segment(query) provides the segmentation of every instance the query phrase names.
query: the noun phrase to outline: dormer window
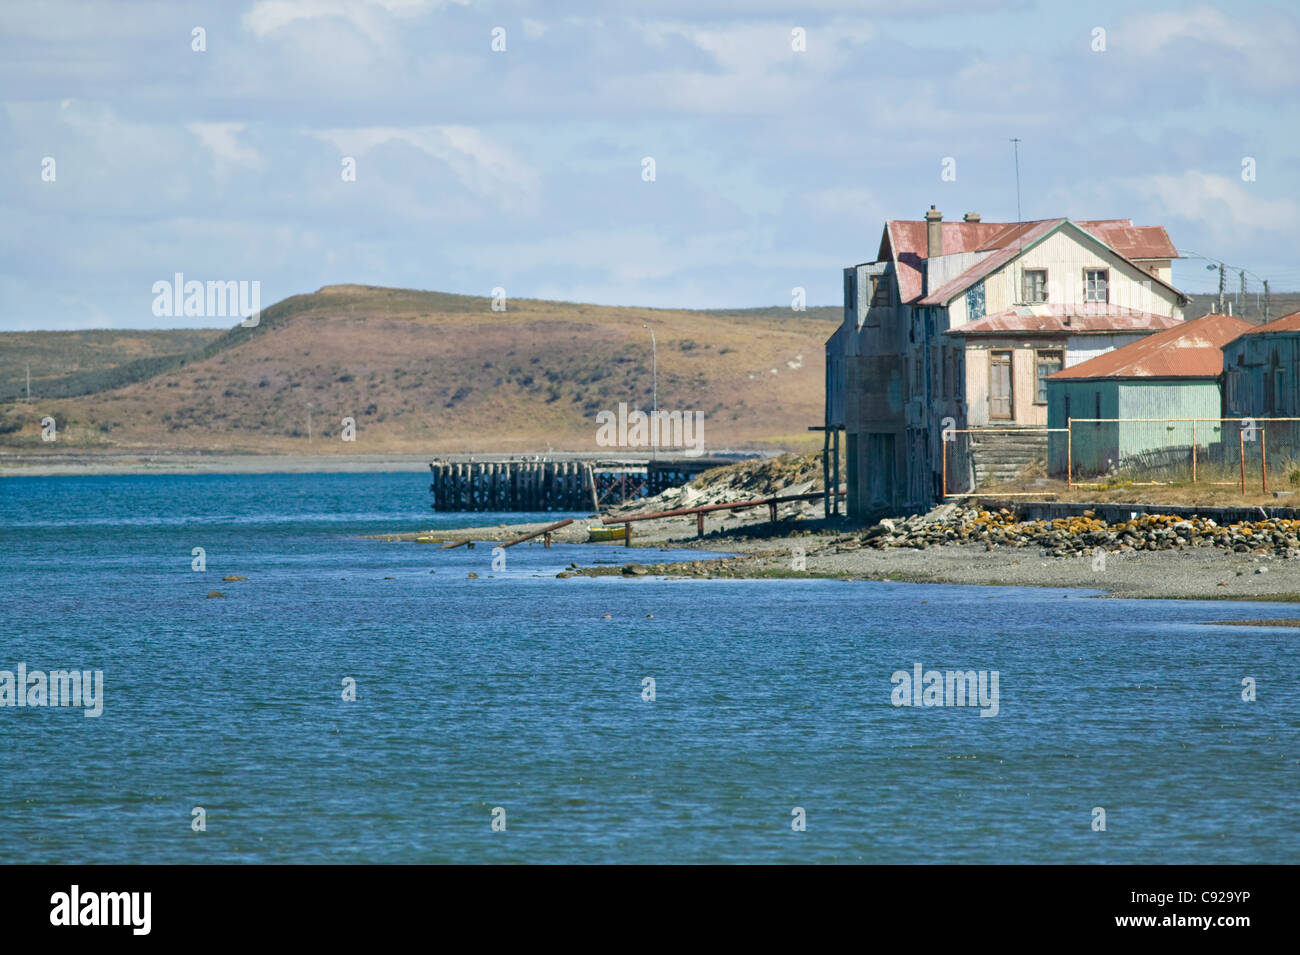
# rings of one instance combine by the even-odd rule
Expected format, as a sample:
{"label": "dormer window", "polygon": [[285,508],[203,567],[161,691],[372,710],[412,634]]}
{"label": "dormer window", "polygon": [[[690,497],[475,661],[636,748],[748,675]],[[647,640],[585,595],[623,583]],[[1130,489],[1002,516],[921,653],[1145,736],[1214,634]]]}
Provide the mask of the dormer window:
{"label": "dormer window", "polygon": [[1047,302],[1047,269],[1027,269],[1023,271],[1022,288],[1022,301],[1026,304],[1038,304]]}

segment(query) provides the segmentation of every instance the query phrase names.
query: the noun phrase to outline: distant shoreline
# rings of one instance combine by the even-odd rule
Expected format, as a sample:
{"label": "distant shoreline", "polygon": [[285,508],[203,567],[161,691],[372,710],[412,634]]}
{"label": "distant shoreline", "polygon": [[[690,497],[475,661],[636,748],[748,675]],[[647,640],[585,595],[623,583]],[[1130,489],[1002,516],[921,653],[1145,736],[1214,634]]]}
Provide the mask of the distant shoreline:
{"label": "distant shoreline", "polygon": [[[487,452],[390,452],[335,454],[302,454],[187,451],[156,451],[111,452],[79,451],[35,453],[21,452],[0,452],[0,477],[129,474],[234,474],[427,472],[431,461],[469,462],[473,461],[580,460],[613,457],[648,460],[648,455],[633,451],[620,450],[612,456],[606,448],[587,451]],[[775,453],[772,449],[722,449],[716,453],[727,456],[739,454],[765,456]],[[658,456],[663,459],[683,456],[661,450]]]}
{"label": "distant shoreline", "polygon": [[317,455],[245,454],[190,452],[164,452],[102,453],[31,454],[0,453],[0,477],[125,475],[134,474],[233,474],[410,472],[427,471],[432,454],[373,454]]}

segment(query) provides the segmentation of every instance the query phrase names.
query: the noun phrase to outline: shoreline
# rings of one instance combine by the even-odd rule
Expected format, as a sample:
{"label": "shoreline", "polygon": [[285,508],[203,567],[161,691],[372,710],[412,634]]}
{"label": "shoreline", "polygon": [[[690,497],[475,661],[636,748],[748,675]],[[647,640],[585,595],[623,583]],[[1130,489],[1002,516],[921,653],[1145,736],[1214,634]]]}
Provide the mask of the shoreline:
{"label": "shoreline", "polygon": [[199,452],[141,451],[116,453],[84,452],[65,452],[42,454],[0,453],[0,477],[90,476],[146,474],[229,474],[427,472],[430,457],[424,454],[382,453],[334,455],[264,454],[228,452]]}
{"label": "shoreline", "polygon": [[[1157,550],[1107,554],[1099,570],[1091,554],[1053,556],[1041,547],[962,542],[911,548],[874,549],[860,545],[861,529],[829,527],[821,520],[785,520],[774,532],[765,521],[755,520],[733,529],[715,530],[697,539],[692,521],[679,519],[636,522],[630,549],[620,541],[590,544],[624,551],[629,559],[616,565],[570,567],[563,576],[659,576],[710,579],[829,579],[980,586],[1068,588],[1095,592],[1087,597],[1193,600],[1300,602],[1300,559],[1209,548]],[[546,525],[534,523],[368,535],[374,539],[410,543],[423,536],[439,541],[503,542]],[[646,550],[668,547],[730,553],[734,556],[664,562],[644,559]],[[556,544],[587,543],[587,526],[598,522],[588,518],[553,533]],[[798,548],[803,550],[803,570],[797,569]],[[517,546],[541,546],[540,539]],[[435,541],[418,546],[440,546]]]}
{"label": "shoreline", "polygon": [[[228,451],[192,451],[146,450],[113,452],[76,450],[49,452],[0,451],[0,477],[81,476],[148,474],[216,474],[428,472],[431,461],[465,463],[477,461],[580,460],[609,456],[598,451],[494,452],[442,452],[296,453],[271,453]],[[719,455],[770,455],[770,450],[741,448],[718,451]],[[648,455],[629,453],[624,457],[649,459]],[[660,454],[661,459],[675,456]]]}

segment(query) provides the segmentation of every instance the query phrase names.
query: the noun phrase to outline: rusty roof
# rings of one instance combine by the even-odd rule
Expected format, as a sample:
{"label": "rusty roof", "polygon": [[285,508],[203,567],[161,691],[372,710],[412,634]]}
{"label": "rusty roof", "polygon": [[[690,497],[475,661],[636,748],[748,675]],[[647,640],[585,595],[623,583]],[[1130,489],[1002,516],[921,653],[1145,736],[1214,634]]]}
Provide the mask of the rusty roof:
{"label": "rusty roof", "polygon": [[[892,260],[895,264],[901,302],[909,304],[921,296],[925,261],[928,249],[925,220],[888,220],[885,225],[876,261]],[[1066,220],[1059,218],[1018,223],[947,221],[940,223],[944,254],[1015,249],[1028,242],[1030,233],[1045,233]],[[1177,258],[1178,254],[1163,226],[1134,226],[1131,219],[1105,220],[1081,220],[1073,223],[1124,257],[1132,260]],[[985,259],[974,268],[990,260]]]}
{"label": "rusty roof", "polygon": [[1253,327],[1243,333],[1248,335],[1265,334],[1276,332],[1290,332],[1300,330],[1300,312],[1295,312],[1264,324]]}
{"label": "rusty roof", "polygon": [[1185,322],[1051,375],[1050,380],[1068,380],[1116,378],[1216,378],[1222,371],[1222,349],[1225,344],[1253,327],[1240,318],[1217,314],[1210,314]]}
{"label": "rusty roof", "polygon": [[1079,303],[1075,304],[1046,304],[1014,307],[948,330],[944,334],[955,336],[1046,334],[1059,335],[1134,333],[1149,333],[1161,331],[1184,324],[1180,319],[1153,313],[1121,308],[1105,303]]}
{"label": "rusty roof", "polygon": [[[1004,243],[996,251],[977,262],[961,274],[918,301],[919,305],[944,305],[974,283],[1012,261],[1025,249],[1065,225],[1074,225],[1125,259],[1132,260],[1123,250],[1110,244],[1107,239],[1123,239],[1131,233],[1154,230],[1163,236],[1163,242],[1173,249],[1163,227],[1133,227],[1127,219],[1117,224],[1110,222],[1073,222],[1063,217],[1019,225],[1007,230],[993,240]],[[1160,247],[1158,239],[1154,238],[1143,246],[1136,246],[1144,254],[1151,249]],[[1152,280],[1176,292],[1174,286],[1151,274]]]}

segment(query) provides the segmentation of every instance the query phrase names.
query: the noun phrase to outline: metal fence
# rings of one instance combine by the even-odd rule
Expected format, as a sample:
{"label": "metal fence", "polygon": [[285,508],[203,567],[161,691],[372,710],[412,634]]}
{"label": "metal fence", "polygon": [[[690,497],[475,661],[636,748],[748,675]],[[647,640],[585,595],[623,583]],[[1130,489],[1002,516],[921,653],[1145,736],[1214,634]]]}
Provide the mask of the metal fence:
{"label": "metal fence", "polygon": [[[943,430],[941,487],[945,498],[995,492],[1000,496],[1029,496],[1057,488],[1172,485],[1239,486],[1243,495],[1253,488],[1265,493],[1272,489],[1300,490],[1300,417],[1238,418],[1185,417],[1181,418],[1069,418],[1065,428],[976,428]],[[993,436],[1007,436],[1019,444],[998,446]]]}

